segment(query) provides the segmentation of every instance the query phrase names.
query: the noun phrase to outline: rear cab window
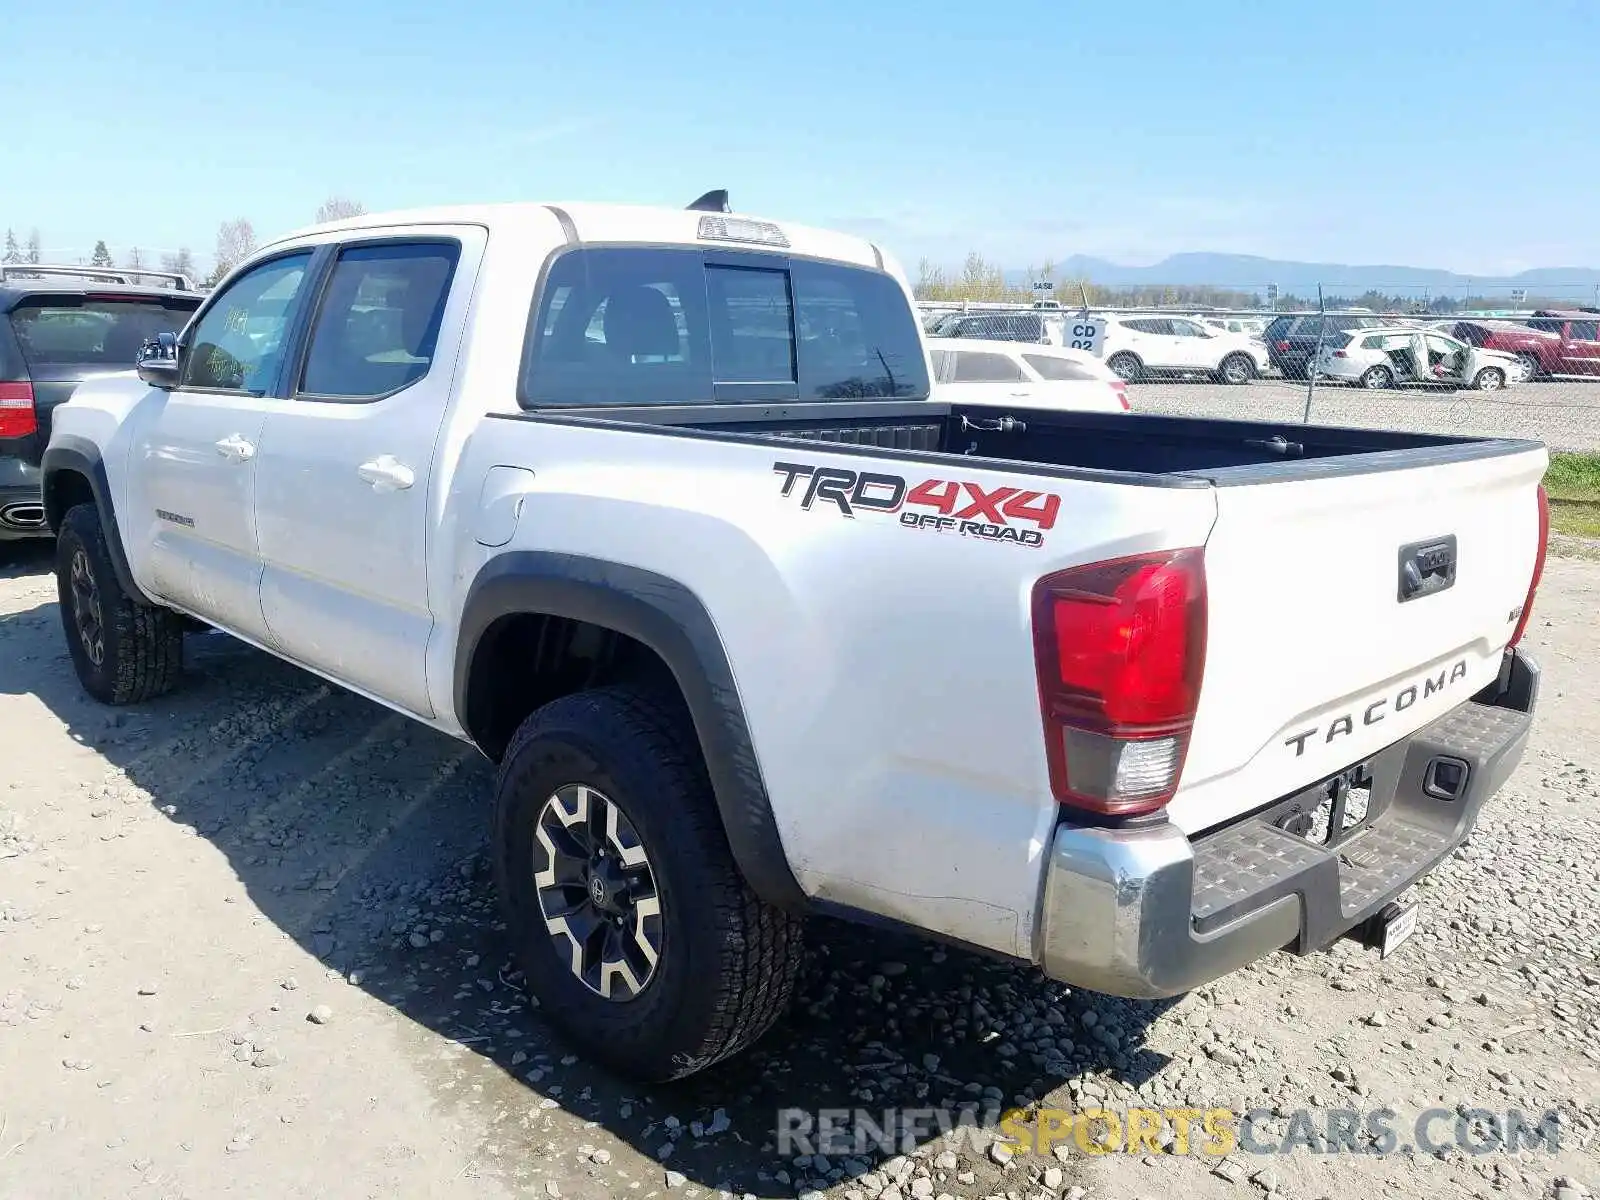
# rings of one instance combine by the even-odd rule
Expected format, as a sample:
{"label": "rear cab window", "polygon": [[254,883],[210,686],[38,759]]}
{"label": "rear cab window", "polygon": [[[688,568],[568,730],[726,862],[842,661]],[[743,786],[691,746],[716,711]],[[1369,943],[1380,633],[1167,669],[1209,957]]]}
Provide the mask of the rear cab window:
{"label": "rear cab window", "polygon": [[1080,364],[1068,359],[1050,355],[1024,354],[1023,358],[1026,364],[1036,372],[1043,379],[1051,381],[1093,381],[1098,378],[1095,374]]}
{"label": "rear cab window", "polygon": [[519,401],[524,407],[762,402],[782,400],[923,399],[929,395],[928,369],[915,315],[898,282],[888,274],[868,268],[768,253],[679,247],[594,246],[566,250],[552,262],[537,301],[524,352]]}
{"label": "rear cab window", "polygon": [[1006,355],[992,352],[979,352],[957,351],[951,382],[1025,382],[1025,375],[1017,363]]}
{"label": "rear cab window", "polygon": [[80,295],[68,293],[25,296],[13,306],[9,319],[24,362],[28,368],[81,368],[86,372],[131,369],[143,343],[165,332],[177,333],[185,327],[200,297],[157,297]]}

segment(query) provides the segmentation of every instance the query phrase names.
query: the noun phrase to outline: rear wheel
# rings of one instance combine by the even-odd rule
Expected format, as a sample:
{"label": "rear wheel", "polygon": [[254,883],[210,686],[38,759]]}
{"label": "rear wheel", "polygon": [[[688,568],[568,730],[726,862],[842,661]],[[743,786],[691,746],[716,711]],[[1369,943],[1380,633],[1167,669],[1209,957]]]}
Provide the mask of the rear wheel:
{"label": "rear wheel", "polygon": [[1225,357],[1219,367],[1218,376],[1222,382],[1232,385],[1240,385],[1247,384],[1256,377],[1257,372],[1253,361],[1250,356],[1242,353],[1234,353]]}
{"label": "rear wheel", "polygon": [[1489,367],[1480,370],[1474,378],[1472,384],[1474,389],[1482,391],[1497,391],[1503,389],[1506,384],[1505,374],[1498,368]]}
{"label": "rear wheel", "polygon": [[97,508],[92,503],[74,506],[64,517],[55,549],[60,614],[70,656],[81,684],[90,695],[106,704],[123,705],[147,700],[168,692],[177,684],[182,668],[182,624],[179,615],[167,609],[137,602],[123,591],[113,568]]}
{"label": "rear wheel", "polygon": [[496,882],[514,953],[546,1016],[584,1054],[627,1077],[657,1082],[690,1075],[747,1047],[764,1033],[786,1008],[802,958],[801,923],[758,899],[740,875],[726,841],[692,725],[677,699],[630,687],[614,687],[567,696],[533,713],[518,730],[499,770],[495,804],[493,850]]}
{"label": "rear wheel", "polygon": [[1385,365],[1376,365],[1367,369],[1360,377],[1360,382],[1363,387],[1372,390],[1379,390],[1388,389],[1393,386],[1394,378],[1392,371]]}
{"label": "rear wheel", "polygon": [[1122,379],[1126,382],[1137,382],[1143,373],[1143,365],[1137,356],[1129,352],[1124,351],[1113,355],[1107,362],[1107,366]]}

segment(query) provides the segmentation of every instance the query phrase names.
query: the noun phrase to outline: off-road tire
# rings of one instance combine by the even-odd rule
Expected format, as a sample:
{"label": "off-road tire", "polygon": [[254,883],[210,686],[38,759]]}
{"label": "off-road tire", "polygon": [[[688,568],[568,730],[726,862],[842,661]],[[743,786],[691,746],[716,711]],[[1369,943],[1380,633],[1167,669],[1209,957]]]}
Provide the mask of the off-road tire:
{"label": "off-road tire", "polygon": [[[182,618],[174,611],[136,601],[122,589],[110,556],[98,509],[94,504],[81,504],[67,511],[56,539],[56,570],[61,623],[74,669],[84,689],[99,702],[118,706],[142,702],[167,693],[176,686],[182,673]],[[74,601],[74,562],[80,562],[80,576],[85,572],[98,602],[98,640],[87,637],[80,623]],[[94,656],[95,645],[99,650],[98,662]]]}
{"label": "off-road tire", "polygon": [[[494,805],[492,847],[495,880],[513,954],[545,1016],[578,1050],[621,1076],[654,1083],[687,1076],[750,1046],[785,1012],[803,958],[802,921],[760,900],[739,873],[728,845],[691,721],[677,697],[633,686],[615,686],[565,696],[532,713],[518,728],[499,768]],[[600,791],[632,825],[651,863],[661,908],[662,938],[654,972],[637,996],[622,1000],[604,998],[573,974],[569,944],[547,929],[535,881],[536,825],[548,799],[572,783]]]}

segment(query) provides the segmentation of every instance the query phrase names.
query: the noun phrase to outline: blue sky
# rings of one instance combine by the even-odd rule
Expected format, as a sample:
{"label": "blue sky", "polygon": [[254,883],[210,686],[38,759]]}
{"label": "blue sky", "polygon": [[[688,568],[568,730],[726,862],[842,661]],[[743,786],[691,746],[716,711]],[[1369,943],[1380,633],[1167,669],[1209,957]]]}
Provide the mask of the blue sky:
{"label": "blue sky", "polygon": [[0,226],[39,228],[51,256],[86,254],[96,238],[153,252],[188,244],[206,262],[220,221],[246,215],[263,238],[306,223],[328,194],[352,196],[374,209],[471,200],[600,199],[682,204],[710,186],[729,186],[739,209],[869,233],[906,261],[956,262],[971,248],[1016,268],[1081,252],[1138,264],[1181,250],[1229,251],[1308,260],[1435,266],[1482,274],[1540,266],[1600,266],[1600,4],[1592,0],[1006,0],[869,0],[498,3],[374,0],[241,4],[104,0],[5,1]]}

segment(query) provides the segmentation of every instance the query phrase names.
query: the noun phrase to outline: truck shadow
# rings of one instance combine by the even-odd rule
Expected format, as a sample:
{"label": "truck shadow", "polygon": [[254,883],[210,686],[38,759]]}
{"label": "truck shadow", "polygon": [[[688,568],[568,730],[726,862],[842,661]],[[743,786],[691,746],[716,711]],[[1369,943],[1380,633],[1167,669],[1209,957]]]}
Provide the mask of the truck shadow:
{"label": "truck shadow", "polygon": [[[1014,1187],[983,1154],[1001,1110],[1036,1103],[1073,1078],[1093,1082],[1086,1097],[1141,1083],[1166,1061],[1141,1045],[1148,1025],[1168,1007],[1074,993],[1031,970],[900,936],[820,920],[813,925],[808,965],[790,1016],[751,1052],[677,1085],[632,1086],[576,1059],[532,1009],[504,952],[484,848],[492,768],[477,752],[219,634],[190,637],[184,686],[170,697],[128,709],[108,710],[83,696],[62,645],[55,605],[0,616],[0,693],[32,693],[174,823],[188,825],[223,852],[261,912],[317,959],[410,1020],[483,1059],[482,1087],[458,1087],[459,1071],[430,1052],[410,1065],[432,1085],[440,1106],[483,1140],[484,1167],[522,1175],[558,1136],[564,1149],[541,1169],[578,1182],[638,1178],[639,1163],[604,1166],[608,1133],[659,1166],[707,1188],[770,1195],[828,1186],[939,1136],[941,1120],[974,1123],[981,1131],[959,1167],[979,1177],[941,1189],[966,1194]],[[846,1122],[845,1146],[780,1145],[779,1129],[805,1131],[828,1109]],[[901,1110],[921,1125],[896,1138],[893,1121]],[[869,1144],[887,1122],[886,1145]]]}

